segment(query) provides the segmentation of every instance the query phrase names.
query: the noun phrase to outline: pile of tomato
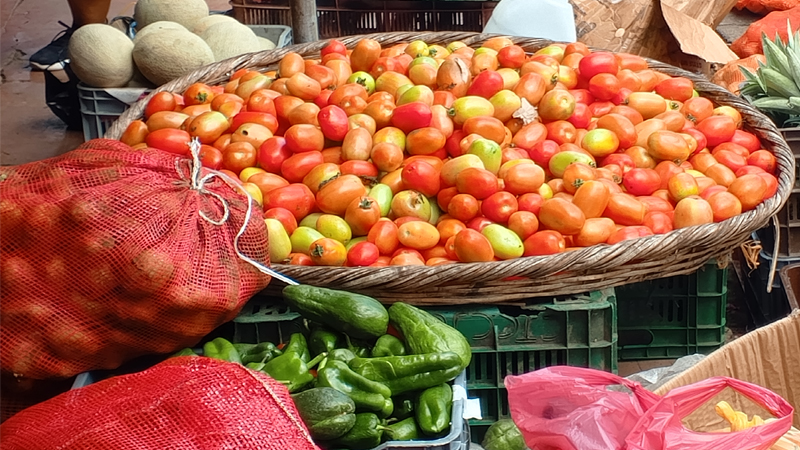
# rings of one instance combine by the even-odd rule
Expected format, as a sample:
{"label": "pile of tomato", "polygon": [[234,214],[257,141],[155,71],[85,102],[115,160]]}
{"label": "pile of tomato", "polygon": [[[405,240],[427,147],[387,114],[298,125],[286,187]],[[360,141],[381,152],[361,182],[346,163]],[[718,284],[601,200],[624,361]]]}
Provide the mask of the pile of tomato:
{"label": "pile of tomato", "polygon": [[776,159],[753,134],[742,129],[742,115],[732,107],[716,105],[697,94],[691,80],[650,69],[645,59],[631,54],[590,51],[583,43],[553,44],[530,54],[507,38],[491,38],[476,50],[456,41],[444,46],[417,41],[383,48],[375,40],[363,39],[351,51],[334,39],[313,60],[288,52],[273,72],[239,69],[222,87],[196,83],[182,93],[159,92],[147,103],[143,120],[133,121],[120,139],[135,148],[150,147],[189,156],[189,140],[199,138],[202,165],[231,175],[264,207],[273,262],[309,265],[437,265],[458,262],[479,262],[558,253],[573,248],[609,244],[689,226],[722,221],[752,209],[777,192]]}

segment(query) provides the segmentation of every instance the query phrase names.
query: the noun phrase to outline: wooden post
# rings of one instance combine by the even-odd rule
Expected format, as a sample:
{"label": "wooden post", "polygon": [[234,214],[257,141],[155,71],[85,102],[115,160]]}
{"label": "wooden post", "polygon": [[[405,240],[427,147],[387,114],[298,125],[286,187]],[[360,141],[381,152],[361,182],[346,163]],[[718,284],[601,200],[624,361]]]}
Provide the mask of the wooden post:
{"label": "wooden post", "polygon": [[306,43],[318,40],[318,29],[316,9],[316,0],[290,0],[290,4],[292,20],[294,43]]}

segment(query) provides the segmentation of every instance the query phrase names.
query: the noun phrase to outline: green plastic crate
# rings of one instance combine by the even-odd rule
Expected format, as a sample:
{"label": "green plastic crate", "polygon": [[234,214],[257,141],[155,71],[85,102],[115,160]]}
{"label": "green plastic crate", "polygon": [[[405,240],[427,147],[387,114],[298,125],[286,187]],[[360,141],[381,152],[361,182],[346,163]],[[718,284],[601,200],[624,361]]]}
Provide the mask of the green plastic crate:
{"label": "green plastic crate", "polygon": [[619,360],[670,359],[696,353],[707,354],[720,347],[724,342],[726,318],[727,290],[727,268],[719,269],[715,261],[711,260],[695,273],[630,284],[616,288],[618,308]]}
{"label": "green plastic crate", "polygon": [[509,375],[517,375],[556,365],[567,365],[593,368],[613,372],[617,371],[616,301],[613,288],[583,295],[561,298],[542,304],[535,304],[523,307],[499,306],[425,307],[425,309],[466,335],[472,350],[472,360],[467,369],[467,383],[468,397],[480,399],[482,419],[470,419],[472,442],[479,442],[489,425],[501,418],[510,417],[507,395],[503,380]]}

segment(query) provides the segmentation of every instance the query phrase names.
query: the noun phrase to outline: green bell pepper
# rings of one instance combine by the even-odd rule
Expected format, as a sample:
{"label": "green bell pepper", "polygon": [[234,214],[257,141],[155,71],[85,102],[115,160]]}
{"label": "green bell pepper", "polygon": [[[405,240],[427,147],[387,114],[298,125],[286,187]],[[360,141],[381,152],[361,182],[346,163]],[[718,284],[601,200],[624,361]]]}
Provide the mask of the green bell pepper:
{"label": "green bell pepper", "polygon": [[414,417],[409,417],[403,420],[387,426],[384,434],[392,441],[402,441],[415,440],[420,438],[420,432]]}
{"label": "green bell pepper", "polygon": [[391,397],[392,392],[389,388],[378,382],[370,380],[356,373],[342,361],[333,360],[327,362],[324,368],[318,370],[316,387],[330,387],[346,394],[354,401],[357,409],[375,412],[384,418],[389,416],[393,409],[393,403]]}
{"label": "green bell pepper", "polygon": [[262,342],[264,343],[254,344],[237,343],[233,345],[239,353],[243,364],[247,365],[251,363],[265,363],[276,357],[281,355],[283,352],[270,342]]}
{"label": "green bell pepper", "polygon": [[515,424],[512,419],[500,419],[489,427],[480,446],[488,450],[526,450],[527,446],[523,436],[518,428]]}
{"label": "green bell pepper", "polygon": [[357,413],[354,426],[343,436],[331,442],[331,444],[337,447],[343,447],[352,450],[368,450],[380,445],[385,428],[381,423],[381,421],[377,415],[373,413]]}
{"label": "green bell pepper", "polygon": [[436,435],[447,429],[450,425],[452,409],[453,395],[451,386],[444,382],[443,384],[426,389],[420,393],[415,409],[415,418],[422,432],[428,435]]}
{"label": "green bell pepper", "polygon": [[171,357],[186,356],[198,356],[193,349],[187,347],[171,355]]}
{"label": "green bell pepper", "polygon": [[307,341],[305,337],[302,333],[294,333],[290,336],[290,340],[282,350],[284,354],[287,353],[297,353],[303,361],[307,363],[311,360],[311,356],[308,348]]}
{"label": "green bell pepper", "polygon": [[302,420],[315,440],[332,440],[344,436],[354,426],[356,419],[354,402],[346,395],[334,389],[321,387],[322,388],[313,388],[291,396]]}
{"label": "green bell pepper", "polygon": [[292,352],[284,352],[284,354],[271,360],[260,369],[276,380],[284,384],[290,393],[294,393],[302,390],[310,385],[314,380],[314,375],[310,373],[310,368],[312,368],[327,356],[325,354],[321,354],[307,364],[303,361],[298,353]]}
{"label": "green bell pepper", "polygon": [[387,334],[382,336],[378,339],[373,347],[371,354],[372,357],[393,356],[403,356],[407,354],[406,348],[402,340],[390,334]]}
{"label": "green bell pepper", "polygon": [[451,352],[440,352],[440,353],[370,358],[356,358],[350,363],[350,367],[357,373],[368,379],[379,382],[387,386],[392,391],[392,395],[396,395],[411,391],[425,389],[453,380],[463,369],[461,365],[461,358],[458,354]]}
{"label": "green bell pepper", "polygon": [[393,398],[394,409],[392,417],[400,421],[404,420],[409,417],[413,417],[415,408],[415,396],[408,394],[398,396]]}
{"label": "green bell pepper", "polygon": [[321,353],[329,353],[333,350],[343,346],[344,342],[343,336],[341,334],[323,326],[315,326],[310,333],[308,340],[308,347],[312,356],[315,356]]}
{"label": "green bell pepper", "polygon": [[338,348],[328,352],[327,361],[331,361],[335,360],[345,362],[343,363],[348,364],[357,357],[351,350],[344,348]]}
{"label": "green bell pepper", "polygon": [[225,339],[220,337],[219,337],[204,344],[203,351],[204,356],[242,364],[242,360],[238,352],[232,343]]}

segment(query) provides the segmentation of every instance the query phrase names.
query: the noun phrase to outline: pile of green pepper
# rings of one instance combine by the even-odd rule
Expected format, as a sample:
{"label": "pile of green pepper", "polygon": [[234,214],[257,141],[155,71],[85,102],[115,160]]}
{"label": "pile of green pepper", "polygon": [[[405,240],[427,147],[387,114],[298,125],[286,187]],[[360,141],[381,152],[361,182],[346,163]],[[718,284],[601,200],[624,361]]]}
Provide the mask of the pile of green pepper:
{"label": "pile of green pepper", "polygon": [[[389,440],[428,440],[445,435],[450,427],[453,399],[451,382],[469,363],[471,355],[468,343],[461,333],[422,310],[407,304],[397,303],[387,310],[374,299],[340,291],[291,285],[292,293],[284,295],[291,307],[305,317],[308,326],[306,332],[292,334],[286,345],[276,346],[271,343],[235,344],[221,338],[205,343],[203,355],[240,363],[251,369],[263,372],[285,385],[290,392],[300,415],[318,445],[326,449],[367,450]],[[327,318],[326,310],[336,310],[336,319],[320,323],[320,318]],[[389,317],[385,324],[376,326],[382,313]],[[343,295],[352,311],[341,310]],[[367,324],[358,316],[367,308]],[[398,333],[389,334],[389,322]],[[189,354],[186,349],[178,354]]]}

